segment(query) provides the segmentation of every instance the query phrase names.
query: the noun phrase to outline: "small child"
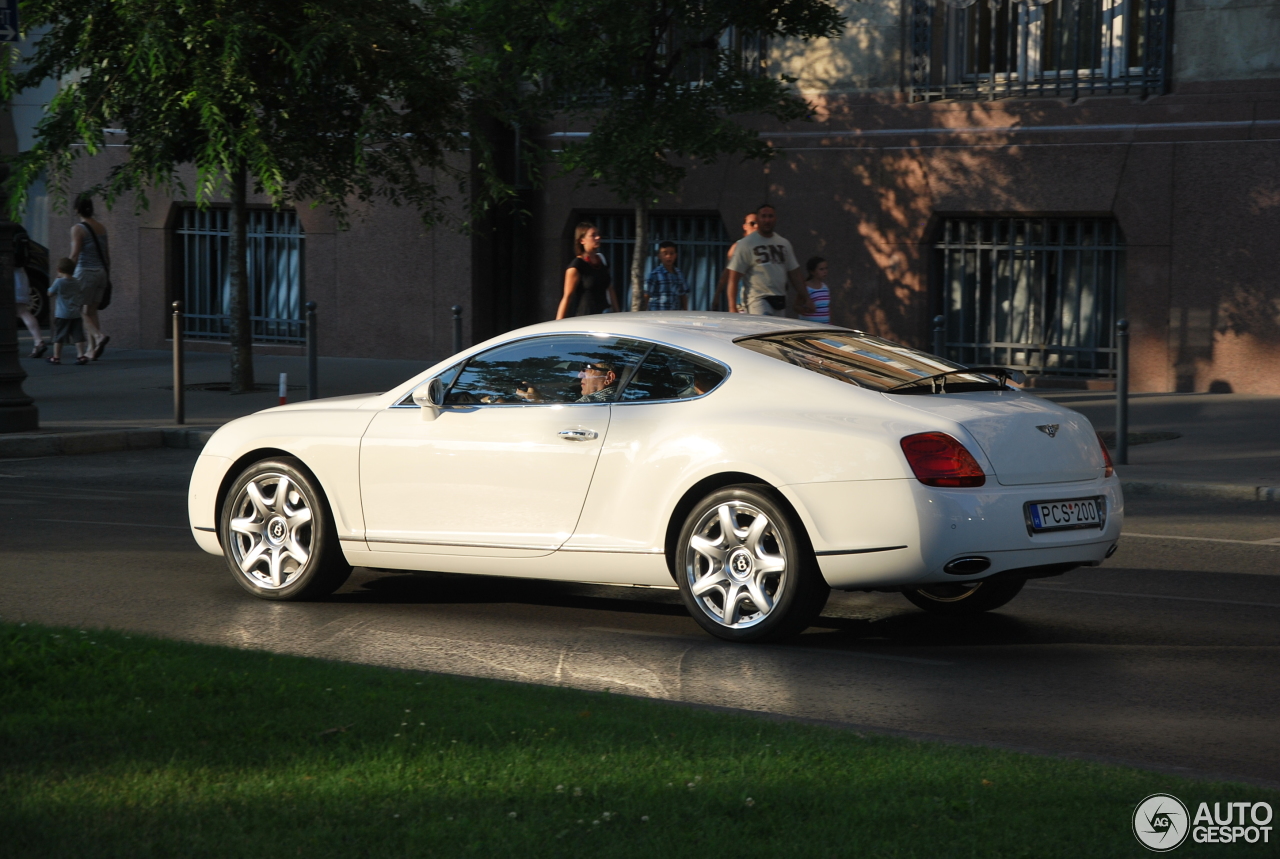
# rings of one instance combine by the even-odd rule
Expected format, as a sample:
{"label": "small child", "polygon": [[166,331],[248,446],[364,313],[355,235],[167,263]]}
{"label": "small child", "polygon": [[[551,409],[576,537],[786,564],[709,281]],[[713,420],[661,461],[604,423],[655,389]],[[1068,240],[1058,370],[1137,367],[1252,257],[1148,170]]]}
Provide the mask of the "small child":
{"label": "small child", "polygon": [[676,266],[678,252],[676,244],[671,241],[662,241],[659,246],[659,258],[661,265],[652,270],[646,280],[644,290],[645,303],[642,309],[658,311],[688,310],[688,288],[683,274]]}
{"label": "small child", "polygon": [[47,361],[52,364],[61,364],[62,345],[74,342],[77,352],[76,363],[82,365],[90,363],[85,353],[86,340],[81,313],[82,285],[73,275],[75,264],[71,259],[65,257],[58,260],[56,267],[59,277],[47,291],[51,299],[56,297],[53,354]]}
{"label": "small child", "polygon": [[798,316],[803,320],[828,324],[830,320],[829,306],[830,302],[829,288],[825,282],[828,271],[828,263],[824,258],[815,256],[809,259],[806,265],[808,276],[805,284],[811,302],[814,308],[814,314]]}

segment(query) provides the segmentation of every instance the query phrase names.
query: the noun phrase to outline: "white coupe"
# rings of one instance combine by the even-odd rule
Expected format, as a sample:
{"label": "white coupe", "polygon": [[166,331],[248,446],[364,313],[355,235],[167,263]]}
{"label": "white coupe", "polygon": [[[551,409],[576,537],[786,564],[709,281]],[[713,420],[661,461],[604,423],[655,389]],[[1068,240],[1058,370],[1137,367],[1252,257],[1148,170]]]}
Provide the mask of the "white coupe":
{"label": "white coupe", "polygon": [[1108,455],[1086,417],[1006,384],[1015,374],[999,367],[969,368],[857,331],[780,318],[707,313],[627,313],[570,319],[528,327],[475,346],[385,393],[318,400],[276,407],[229,423],[215,433],[198,459],[189,488],[189,523],[202,549],[225,557],[234,580],[255,596],[276,600],[314,599],[340,588],[354,566],[679,589],[691,615],[707,632],[730,641],[752,641],[798,633],[818,617],[831,589],[900,592],[915,605],[933,612],[970,613],[1003,606],[1031,579],[1097,565],[1116,548],[1124,501]]}

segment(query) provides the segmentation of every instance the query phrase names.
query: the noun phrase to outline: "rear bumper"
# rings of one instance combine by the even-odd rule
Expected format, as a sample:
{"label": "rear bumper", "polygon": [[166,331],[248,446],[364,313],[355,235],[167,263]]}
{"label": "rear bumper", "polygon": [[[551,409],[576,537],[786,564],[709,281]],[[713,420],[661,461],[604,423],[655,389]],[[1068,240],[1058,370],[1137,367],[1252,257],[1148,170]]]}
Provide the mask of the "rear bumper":
{"label": "rear bumper", "polygon": [[[987,486],[976,489],[940,489],[925,486],[914,479],[795,485],[783,488],[806,521],[822,574],[832,588],[843,589],[896,587],[978,579],[1025,568],[1060,564],[1095,565],[1101,562],[1120,535],[1123,519],[1123,498],[1117,477],[1019,487]],[[1029,534],[1023,509],[1027,503],[1099,497],[1105,498],[1107,517],[1103,528]],[[982,574],[956,576],[943,570],[954,559],[982,556],[992,563]]]}

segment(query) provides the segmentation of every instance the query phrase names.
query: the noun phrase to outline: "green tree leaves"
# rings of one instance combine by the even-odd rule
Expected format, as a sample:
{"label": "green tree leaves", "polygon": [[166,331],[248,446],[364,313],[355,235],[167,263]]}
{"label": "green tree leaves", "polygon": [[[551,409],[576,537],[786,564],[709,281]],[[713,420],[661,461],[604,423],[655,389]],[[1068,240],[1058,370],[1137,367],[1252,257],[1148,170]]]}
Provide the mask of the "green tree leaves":
{"label": "green tree leaves", "polygon": [[[47,30],[25,68],[4,74],[6,96],[52,77],[63,83],[36,131],[36,146],[17,157],[10,206],[20,208],[27,185],[45,170],[52,190],[65,198],[72,163],[80,154],[95,154],[104,146],[103,128],[123,129],[128,152],[94,191],[110,202],[125,193],[161,190],[204,203],[225,190],[226,177],[243,164],[256,187],[282,203],[304,200],[333,207],[341,218],[352,201],[382,200],[416,206],[430,222],[439,217],[446,194],[432,174],[451,175],[447,152],[459,147],[465,125],[462,85],[454,71],[460,44],[455,13],[435,4],[398,0],[365,0],[356,7],[331,0],[278,3],[267,0],[36,0],[22,5],[27,31]],[[184,186],[179,167],[194,163],[198,177],[193,188]]]}

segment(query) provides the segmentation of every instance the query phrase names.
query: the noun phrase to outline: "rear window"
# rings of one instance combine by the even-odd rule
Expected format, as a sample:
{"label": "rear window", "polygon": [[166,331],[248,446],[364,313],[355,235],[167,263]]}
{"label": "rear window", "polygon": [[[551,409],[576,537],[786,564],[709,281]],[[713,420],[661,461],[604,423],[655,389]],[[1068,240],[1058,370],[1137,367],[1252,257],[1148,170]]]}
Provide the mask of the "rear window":
{"label": "rear window", "polygon": [[929,393],[936,390],[930,379],[945,373],[945,390],[953,392],[1002,388],[1003,384],[984,375],[963,372],[963,366],[932,355],[873,336],[853,331],[803,331],[739,339],[737,345],[849,384],[873,390],[907,394]]}
{"label": "rear window", "polygon": [[620,396],[622,402],[632,402],[694,398],[710,392],[724,380],[725,372],[722,367],[706,359],[665,346],[654,346]]}

